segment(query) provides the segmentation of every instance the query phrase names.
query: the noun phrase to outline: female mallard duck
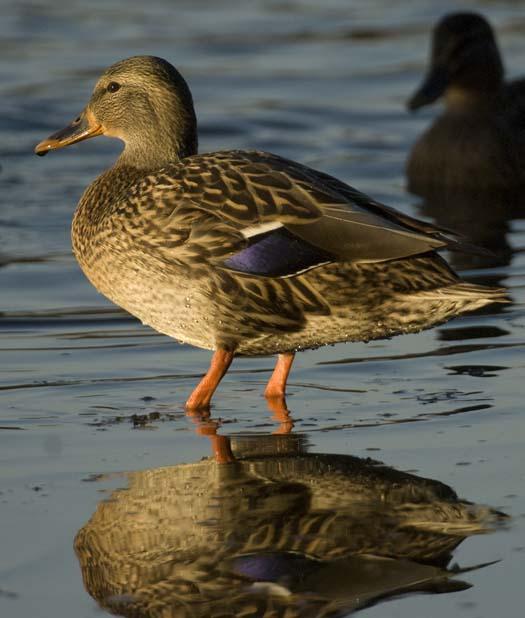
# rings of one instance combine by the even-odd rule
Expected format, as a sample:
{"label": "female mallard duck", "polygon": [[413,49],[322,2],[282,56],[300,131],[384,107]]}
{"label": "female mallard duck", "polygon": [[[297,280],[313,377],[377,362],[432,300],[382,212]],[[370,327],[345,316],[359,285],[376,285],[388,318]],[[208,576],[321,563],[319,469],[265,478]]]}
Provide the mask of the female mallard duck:
{"label": "female mallard duck", "polygon": [[425,194],[431,186],[487,188],[516,186],[525,180],[522,169],[525,121],[525,80],[505,83],[502,61],[492,28],[482,16],[474,13],[454,13],[443,18],[434,29],[429,73],[423,83],[408,102],[409,110],[415,110],[444,96],[445,110],[414,146],[407,164],[409,187],[413,192]]}
{"label": "female mallard duck", "polygon": [[187,401],[188,408],[206,407],[235,354],[254,355],[280,354],[265,396],[282,398],[295,351],[341,341],[361,341],[417,331],[492,302],[504,301],[504,291],[462,283],[433,249],[461,246],[438,229],[383,206],[334,178],[294,162],[265,152],[227,151],[198,155],[195,113],[189,88],[179,72],[163,59],[140,56],[114,63],[100,78],[85,110],[69,126],[36,145],[37,155],[101,134],[122,139],[126,146],[115,164],[88,187],[78,205],[72,228],[73,250],[84,272],[99,291],[153,328],[181,341],[215,351],[209,370]]}

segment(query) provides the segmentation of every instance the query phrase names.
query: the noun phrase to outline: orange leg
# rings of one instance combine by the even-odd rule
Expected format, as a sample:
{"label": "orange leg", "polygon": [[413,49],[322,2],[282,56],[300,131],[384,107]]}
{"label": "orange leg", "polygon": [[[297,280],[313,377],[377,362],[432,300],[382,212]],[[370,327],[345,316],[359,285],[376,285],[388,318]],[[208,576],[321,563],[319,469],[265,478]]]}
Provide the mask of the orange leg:
{"label": "orange leg", "polygon": [[234,352],[221,349],[217,349],[213,354],[209,369],[206,374],[201,380],[190,396],[186,403],[186,409],[196,409],[205,408],[209,406],[213,395],[219,383],[227,371],[234,357]]}
{"label": "orange leg", "polygon": [[265,390],[265,397],[268,399],[284,399],[285,395],[287,381],[295,355],[292,351],[287,353],[279,354],[274,370]]}

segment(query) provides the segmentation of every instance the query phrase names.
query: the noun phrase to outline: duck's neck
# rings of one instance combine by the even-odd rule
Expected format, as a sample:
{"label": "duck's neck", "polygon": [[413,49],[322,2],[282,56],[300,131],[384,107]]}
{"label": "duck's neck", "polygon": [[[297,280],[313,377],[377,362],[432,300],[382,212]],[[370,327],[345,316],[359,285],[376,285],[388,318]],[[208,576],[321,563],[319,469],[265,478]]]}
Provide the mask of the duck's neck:
{"label": "duck's neck", "polygon": [[125,147],[115,164],[116,168],[132,168],[144,171],[150,171],[158,169],[192,155],[197,154],[198,149],[197,128],[194,114],[187,117],[180,117],[177,122],[159,122],[146,126],[137,126],[136,134],[129,136],[125,143]]}
{"label": "duck's neck", "polygon": [[445,97],[446,108],[453,112],[469,112],[475,110],[489,112],[500,104],[503,90],[501,85],[495,85],[494,89],[486,90],[480,90],[456,86],[451,86],[446,90]]}
{"label": "duck's neck", "polygon": [[[500,103],[504,85],[504,70],[497,48],[477,50],[476,61],[477,62],[461,64],[461,57],[458,61],[459,67],[455,75],[450,81],[445,93],[446,107],[457,112],[469,109],[486,110],[492,109]],[[471,49],[471,54],[476,51]]]}

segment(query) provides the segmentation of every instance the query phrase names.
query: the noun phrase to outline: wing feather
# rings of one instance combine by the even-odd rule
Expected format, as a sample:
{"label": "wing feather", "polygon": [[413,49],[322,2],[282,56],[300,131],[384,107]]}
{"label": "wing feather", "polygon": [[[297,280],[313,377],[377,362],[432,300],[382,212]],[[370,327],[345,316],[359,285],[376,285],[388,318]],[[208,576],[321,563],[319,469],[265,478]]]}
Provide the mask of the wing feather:
{"label": "wing feather", "polygon": [[[375,201],[335,178],[289,160],[264,152],[226,151],[210,154],[196,155],[164,169],[151,177],[152,202],[160,222],[156,230],[155,246],[165,259],[202,261],[250,272],[251,263],[264,264],[262,271],[255,273],[267,276],[288,276],[330,261],[374,262],[398,259],[453,245],[461,245],[458,241],[447,237],[445,230],[400,213]],[[177,243],[162,242],[175,234],[184,241]],[[272,253],[272,257],[264,258],[264,252]]]}

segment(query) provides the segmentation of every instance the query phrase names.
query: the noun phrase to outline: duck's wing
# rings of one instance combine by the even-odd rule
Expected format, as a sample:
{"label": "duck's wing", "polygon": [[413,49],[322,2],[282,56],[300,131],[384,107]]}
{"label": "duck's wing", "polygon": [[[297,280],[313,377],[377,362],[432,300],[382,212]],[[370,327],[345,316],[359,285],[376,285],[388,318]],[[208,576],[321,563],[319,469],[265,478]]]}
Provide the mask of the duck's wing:
{"label": "duck's wing", "polygon": [[442,247],[450,250],[477,255],[491,255],[491,252],[472,243],[468,237],[461,233],[448,227],[435,224],[417,219],[373,199],[361,192],[333,177],[316,170],[316,174],[331,186],[345,195],[348,199],[383,218],[415,232],[429,236],[443,243]]}
{"label": "duck's wing", "polygon": [[[336,179],[299,164],[268,153],[258,152],[229,151],[187,158],[176,170],[177,186],[175,205],[169,217],[170,225],[180,230],[187,227],[187,237],[178,250],[179,259],[183,253],[196,259],[212,260],[234,270],[269,276],[289,276],[328,262],[379,262],[416,255],[447,246],[451,241],[445,237],[441,229],[419,221],[383,206]],[[171,174],[169,167],[155,184],[156,200],[166,201],[162,189],[168,195],[173,195],[173,183],[169,182]]]}

